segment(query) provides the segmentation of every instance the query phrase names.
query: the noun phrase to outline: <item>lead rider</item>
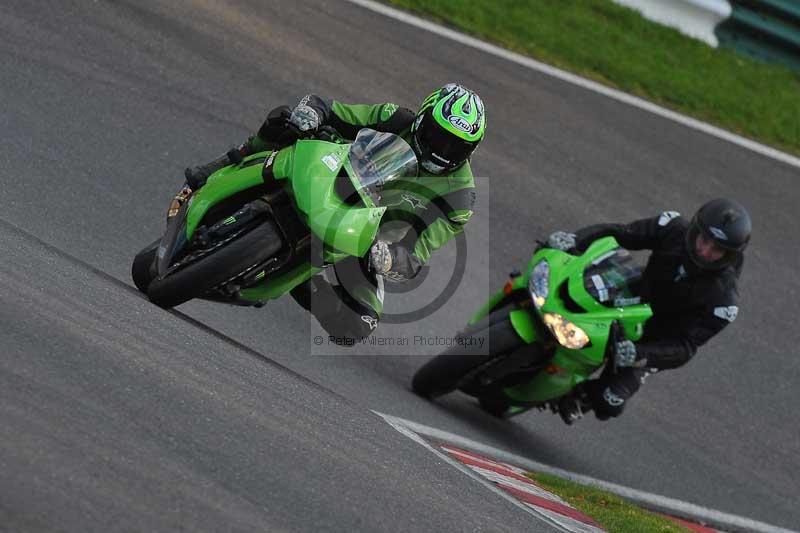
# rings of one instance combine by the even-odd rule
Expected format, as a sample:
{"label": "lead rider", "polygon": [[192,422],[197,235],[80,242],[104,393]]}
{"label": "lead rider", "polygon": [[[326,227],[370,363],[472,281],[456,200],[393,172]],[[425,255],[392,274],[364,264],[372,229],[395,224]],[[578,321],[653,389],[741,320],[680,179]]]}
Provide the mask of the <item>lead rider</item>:
{"label": "lead rider", "polygon": [[411,145],[421,168],[416,179],[392,182],[382,192],[381,206],[387,207],[378,237],[366,258],[349,258],[335,264],[333,280],[320,274],[294,289],[291,294],[300,305],[312,312],[329,334],[338,338],[359,339],[366,337],[377,327],[383,305],[383,277],[397,282],[414,278],[433,252],[462,232],[472,214],[475,201],[474,181],[469,159],[484,136],[486,120],[483,102],[476,93],[458,84],[448,84],[431,93],[422,103],[418,112],[389,103],[373,105],[351,105],[309,94],[303,97],[295,107],[281,106],[272,110],[257,133],[241,145],[207,164],[186,170],[186,185],[173,202],[174,211],[216,171],[254,153],[282,148],[301,138],[331,135],[329,128],[351,142],[362,128],[397,134]]}

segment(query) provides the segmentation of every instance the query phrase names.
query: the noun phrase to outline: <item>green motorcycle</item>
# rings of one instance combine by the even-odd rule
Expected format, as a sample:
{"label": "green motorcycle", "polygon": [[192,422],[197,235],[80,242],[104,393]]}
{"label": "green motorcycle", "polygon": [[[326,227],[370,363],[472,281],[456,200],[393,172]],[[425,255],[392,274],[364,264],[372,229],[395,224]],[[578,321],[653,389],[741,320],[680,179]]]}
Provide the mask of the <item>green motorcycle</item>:
{"label": "green motorcycle", "polygon": [[606,237],[593,242],[583,255],[575,255],[540,245],[534,254],[524,275],[514,272],[508,282],[474,316],[449,349],[428,362],[415,373],[412,384],[413,390],[422,397],[433,398],[458,390],[478,398],[483,408],[497,416],[508,418],[533,408],[557,410],[558,400],[572,391],[607,363],[614,365],[614,343],[625,338],[637,341],[643,333],[644,324],[653,315],[649,305],[640,303],[636,289],[641,279],[641,269],[628,251],[621,248],[613,237]]}
{"label": "green motorcycle", "polygon": [[389,181],[417,176],[417,159],[411,147],[397,135],[362,129],[352,143],[346,143],[330,132],[324,141],[320,138],[301,140],[281,150],[254,154],[211,175],[205,185],[193,193],[177,212],[169,215],[164,235],[136,254],[132,267],[132,277],[136,286],[157,306],[169,308],[196,298],[238,305],[259,306],[288,292],[328,266],[348,257],[363,257],[373,243],[386,207],[379,207],[381,191]]}

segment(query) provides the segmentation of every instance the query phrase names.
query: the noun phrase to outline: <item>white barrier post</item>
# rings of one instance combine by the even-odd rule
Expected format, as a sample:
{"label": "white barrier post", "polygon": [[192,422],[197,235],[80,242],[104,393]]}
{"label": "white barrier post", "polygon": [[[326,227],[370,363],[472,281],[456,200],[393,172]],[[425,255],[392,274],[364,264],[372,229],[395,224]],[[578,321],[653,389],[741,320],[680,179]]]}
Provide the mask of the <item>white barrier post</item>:
{"label": "white barrier post", "polygon": [[722,21],[730,17],[733,8],[727,0],[612,0],[617,3],[629,7],[638,11],[646,18],[664,25],[672,27],[691,37],[701,40],[714,47],[718,47],[718,41],[714,31],[717,25]]}

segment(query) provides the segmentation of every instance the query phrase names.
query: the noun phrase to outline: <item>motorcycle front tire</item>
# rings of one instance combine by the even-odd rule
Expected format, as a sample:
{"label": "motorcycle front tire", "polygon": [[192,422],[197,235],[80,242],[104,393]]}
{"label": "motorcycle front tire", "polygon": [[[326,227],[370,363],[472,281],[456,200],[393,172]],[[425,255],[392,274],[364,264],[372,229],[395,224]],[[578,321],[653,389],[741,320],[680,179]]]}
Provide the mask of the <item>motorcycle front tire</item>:
{"label": "motorcycle front tire", "polygon": [[160,307],[167,309],[181,304],[194,298],[199,297],[215,287],[247,271],[264,262],[278,252],[283,246],[279,231],[272,220],[266,220],[246,233],[227,243],[208,255],[176,271],[155,279],[148,286],[147,293],[150,300]]}
{"label": "motorcycle front tire", "polygon": [[519,336],[511,323],[507,310],[503,310],[491,314],[458,335],[452,347],[430,360],[417,371],[412,380],[412,389],[418,395],[428,399],[433,399],[458,389],[467,375],[475,369],[509,353],[525,342]]}

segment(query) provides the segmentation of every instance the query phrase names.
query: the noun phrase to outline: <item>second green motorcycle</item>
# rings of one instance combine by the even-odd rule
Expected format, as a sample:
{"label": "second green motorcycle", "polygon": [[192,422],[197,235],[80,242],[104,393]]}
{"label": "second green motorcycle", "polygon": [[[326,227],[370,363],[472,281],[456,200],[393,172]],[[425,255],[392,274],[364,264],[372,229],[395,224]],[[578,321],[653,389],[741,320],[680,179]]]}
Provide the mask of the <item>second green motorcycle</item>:
{"label": "second green motorcycle", "polygon": [[509,417],[535,407],[557,411],[558,401],[607,364],[614,365],[613,345],[624,338],[638,340],[643,333],[644,324],[653,315],[650,306],[641,303],[636,294],[642,271],[629,252],[619,247],[615,239],[607,237],[596,241],[580,256],[541,246],[537,249],[523,274],[513,273],[503,289],[494,294],[474,316],[451,348],[431,360],[418,370],[413,378],[412,387],[421,396],[433,398],[458,390],[477,397],[484,408],[497,416]]}

